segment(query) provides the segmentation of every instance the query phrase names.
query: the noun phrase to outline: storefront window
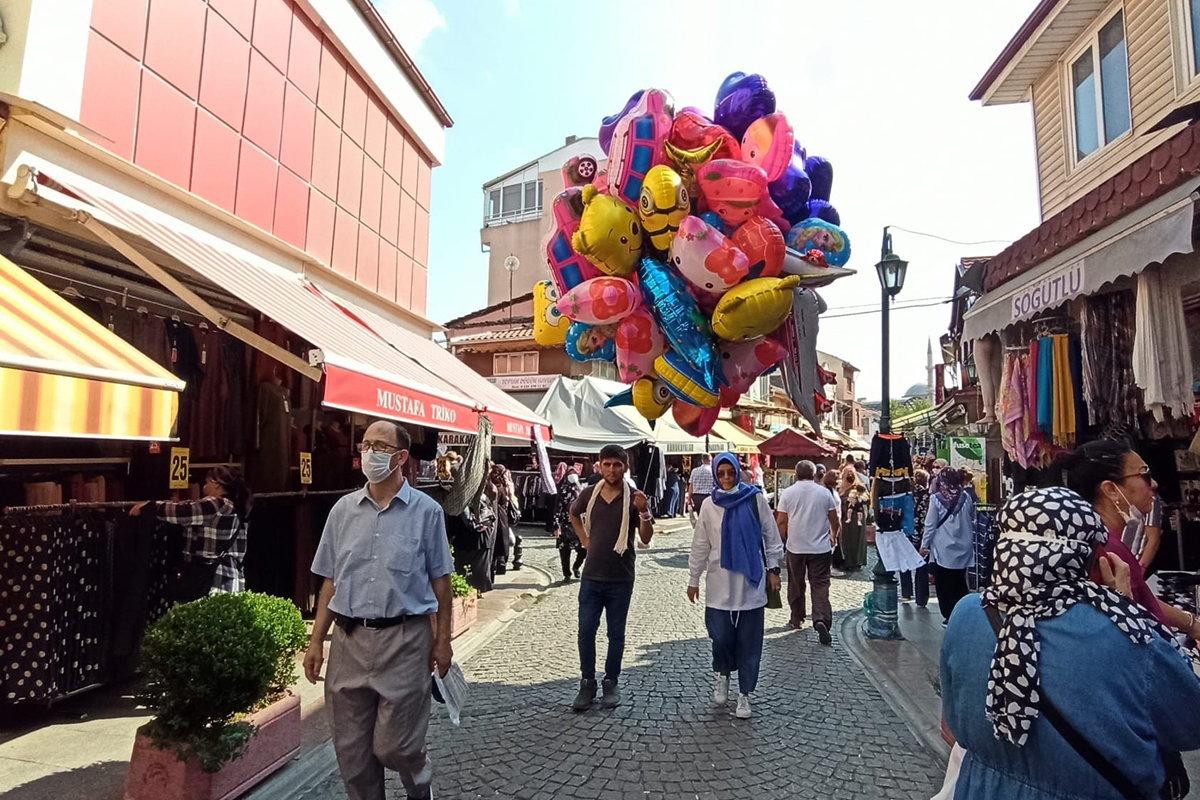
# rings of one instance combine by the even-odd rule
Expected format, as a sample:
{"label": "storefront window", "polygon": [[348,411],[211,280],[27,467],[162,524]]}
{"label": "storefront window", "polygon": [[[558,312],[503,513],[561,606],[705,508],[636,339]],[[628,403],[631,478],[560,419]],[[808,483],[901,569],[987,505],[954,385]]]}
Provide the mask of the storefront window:
{"label": "storefront window", "polygon": [[1081,160],[1130,130],[1131,126],[1127,53],[1123,14],[1119,12],[1099,30],[1091,44],[1071,63],[1070,72],[1076,152],[1076,160]]}

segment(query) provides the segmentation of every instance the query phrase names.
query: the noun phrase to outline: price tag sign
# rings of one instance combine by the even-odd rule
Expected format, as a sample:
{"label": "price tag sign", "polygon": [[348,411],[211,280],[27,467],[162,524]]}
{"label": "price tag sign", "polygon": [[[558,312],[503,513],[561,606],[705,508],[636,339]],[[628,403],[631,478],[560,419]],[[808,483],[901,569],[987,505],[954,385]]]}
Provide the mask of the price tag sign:
{"label": "price tag sign", "polygon": [[186,448],[178,448],[172,447],[171,452],[169,470],[169,489],[187,489],[189,484],[190,458],[190,450]]}
{"label": "price tag sign", "polygon": [[300,483],[303,485],[312,485],[312,454],[309,452],[300,452]]}

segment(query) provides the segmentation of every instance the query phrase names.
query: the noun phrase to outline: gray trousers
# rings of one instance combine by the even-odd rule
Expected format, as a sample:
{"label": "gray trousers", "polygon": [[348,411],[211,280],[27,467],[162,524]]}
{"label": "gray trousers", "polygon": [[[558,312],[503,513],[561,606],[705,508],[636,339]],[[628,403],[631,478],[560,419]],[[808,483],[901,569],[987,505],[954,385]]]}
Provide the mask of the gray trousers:
{"label": "gray trousers", "polygon": [[325,695],[332,722],[334,748],[349,800],[385,800],[384,767],[398,772],[410,799],[429,797],[433,767],[426,753],[426,736],[431,706],[431,680],[429,661],[432,645],[432,629],[430,618],[421,615],[389,628],[377,629],[355,628],[348,635],[340,625],[335,625],[326,676]]}

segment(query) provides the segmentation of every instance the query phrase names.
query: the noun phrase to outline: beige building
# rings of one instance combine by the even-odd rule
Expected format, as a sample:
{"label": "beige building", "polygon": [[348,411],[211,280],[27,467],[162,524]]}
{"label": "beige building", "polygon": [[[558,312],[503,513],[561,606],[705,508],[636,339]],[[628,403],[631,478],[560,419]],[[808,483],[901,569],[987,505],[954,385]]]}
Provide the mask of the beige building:
{"label": "beige building", "polygon": [[833,373],[837,378],[837,384],[825,386],[825,395],[833,404],[833,409],[824,416],[825,422],[860,435],[868,433],[869,427],[866,423],[865,410],[856,395],[856,376],[860,370],[848,361],[822,351],[817,352],[821,367]]}
{"label": "beige building", "polygon": [[[573,156],[592,155],[604,166],[603,155],[597,138],[568,136],[564,145],[488,182],[483,185],[483,222],[480,233],[482,250],[489,253],[487,304],[491,306],[530,293],[537,282],[550,278],[542,243],[552,225],[552,200],[565,188],[561,169]],[[516,271],[506,270],[506,262],[511,256],[516,258]]]}

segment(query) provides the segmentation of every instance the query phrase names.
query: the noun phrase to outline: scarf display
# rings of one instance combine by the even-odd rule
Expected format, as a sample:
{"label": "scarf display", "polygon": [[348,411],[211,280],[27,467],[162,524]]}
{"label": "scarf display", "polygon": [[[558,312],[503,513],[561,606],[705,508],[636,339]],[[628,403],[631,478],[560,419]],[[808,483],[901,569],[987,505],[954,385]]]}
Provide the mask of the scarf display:
{"label": "scarf display", "polygon": [[713,503],[724,510],[721,528],[721,567],[726,570],[742,574],[752,587],[757,587],[762,580],[764,573],[764,567],[761,520],[755,511],[761,489],[741,481],[742,468],[736,457],[729,453],[721,453],[714,459],[713,466],[714,476],[722,463],[732,464],[739,481],[729,491],[716,487],[711,496]]}
{"label": "scarf display", "polygon": [[1138,276],[1136,304],[1136,324],[1132,350],[1132,368],[1137,386],[1144,390],[1144,405],[1160,424],[1169,416],[1181,420],[1190,418],[1193,405],[1193,375],[1189,341],[1179,281],[1160,267],[1149,267]]}
{"label": "scarf display", "polygon": [[[631,488],[628,481],[622,481],[621,485],[622,491],[622,514],[620,528],[613,549],[616,554],[624,555],[628,547],[629,510],[631,502]],[[584,518],[584,529],[590,541],[591,535],[591,524],[593,508],[599,499],[603,482],[593,487],[586,510],[586,514]]]}
{"label": "scarf display", "polygon": [[477,505],[481,496],[487,474],[487,466],[492,447],[493,425],[487,417],[481,414],[479,418],[477,437],[470,445],[462,465],[454,473],[454,482],[442,503],[444,512],[452,517],[459,516],[470,506]]}
{"label": "scarf display", "polygon": [[1078,603],[1087,603],[1102,613],[1136,644],[1149,644],[1158,633],[1173,642],[1168,633],[1128,598],[1089,579],[1087,565],[1096,546],[1104,544],[1109,535],[1096,510],[1079,495],[1059,486],[1013,495],[998,513],[999,538],[996,545],[992,585],[981,593],[982,606],[996,608],[1007,617],[1000,629],[991,667],[986,712],[996,736],[1023,747],[1039,714],[1040,688],[1040,639],[1036,621],[1057,618]]}
{"label": "scarf display", "polygon": [[1088,410],[1089,424],[1103,428],[1128,426],[1136,429],[1142,406],[1142,392],[1137,383],[1132,360],[1135,324],[1135,306],[1133,292],[1119,291],[1107,294],[1090,296],[1085,299],[1081,321],[1083,347],[1082,364],[1084,397]]}

